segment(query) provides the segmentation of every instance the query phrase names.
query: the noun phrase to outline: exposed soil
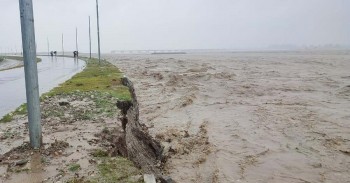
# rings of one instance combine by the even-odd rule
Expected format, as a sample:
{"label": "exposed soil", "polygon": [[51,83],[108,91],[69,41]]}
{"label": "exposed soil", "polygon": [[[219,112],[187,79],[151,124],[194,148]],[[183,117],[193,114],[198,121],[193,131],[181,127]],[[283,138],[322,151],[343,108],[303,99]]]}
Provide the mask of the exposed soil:
{"label": "exposed soil", "polygon": [[197,55],[188,54],[184,55],[106,55],[105,57],[115,64],[134,82],[140,106],[140,119],[149,129],[152,136],[162,141],[169,159],[163,168],[178,182],[292,182],[349,182],[350,178],[350,109],[349,93],[350,79],[350,55],[346,53],[330,52],[300,52],[291,53],[237,53]]}
{"label": "exposed soil", "polygon": [[[70,94],[58,95],[51,97],[45,97],[41,103],[42,113],[43,138],[44,144],[42,148],[38,150],[31,149],[29,144],[27,116],[15,116],[15,120],[9,123],[0,125],[0,136],[1,140],[0,157],[0,181],[12,183],[25,182],[31,183],[44,182],[65,182],[74,180],[98,182],[102,181],[107,182],[112,182],[116,180],[131,182],[139,182],[139,179],[129,180],[130,176],[142,175],[140,171],[135,168],[120,177],[114,177],[117,175],[112,175],[107,180],[105,176],[100,179],[101,173],[109,174],[105,172],[100,172],[104,169],[114,169],[119,171],[126,171],[116,165],[124,166],[127,171],[130,165],[126,160],[120,159],[112,159],[106,160],[101,157],[114,157],[119,154],[113,151],[113,141],[106,140],[123,132],[120,121],[118,121],[118,117],[119,111],[116,106],[117,99],[109,94],[101,92],[81,92],[77,91]],[[119,162],[111,167],[111,162]]]}

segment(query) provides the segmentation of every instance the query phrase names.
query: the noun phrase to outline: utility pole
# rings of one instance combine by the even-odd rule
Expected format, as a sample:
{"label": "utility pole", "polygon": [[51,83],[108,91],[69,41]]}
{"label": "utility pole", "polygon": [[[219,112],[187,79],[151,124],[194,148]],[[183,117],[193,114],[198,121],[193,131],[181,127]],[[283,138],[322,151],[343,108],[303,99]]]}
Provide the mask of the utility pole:
{"label": "utility pole", "polygon": [[76,51],[78,51],[78,31],[76,27]]}
{"label": "utility pole", "polygon": [[21,23],[22,43],[23,47],[24,67],[25,75],[26,91],[27,103],[28,117],[29,127],[30,143],[33,148],[40,148],[42,143],[41,120],[40,108],[39,91],[38,78],[36,56],[34,22],[33,11],[33,7],[32,0],[19,0],[20,14]]}
{"label": "utility pole", "polygon": [[47,37],[47,45],[48,51],[48,55],[50,55],[49,40]]}
{"label": "utility pole", "polygon": [[98,51],[99,63],[99,65],[101,61],[101,57],[100,44],[100,39],[99,24],[99,11],[98,4],[98,0],[96,0],[96,5],[97,19],[97,27],[98,41]]}
{"label": "utility pole", "polygon": [[64,56],[65,55],[64,50],[64,35],[62,33],[62,55]]}
{"label": "utility pole", "polygon": [[90,56],[90,60],[91,58],[91,28],[90,19],[90,15],[89,17],[89,44]]}

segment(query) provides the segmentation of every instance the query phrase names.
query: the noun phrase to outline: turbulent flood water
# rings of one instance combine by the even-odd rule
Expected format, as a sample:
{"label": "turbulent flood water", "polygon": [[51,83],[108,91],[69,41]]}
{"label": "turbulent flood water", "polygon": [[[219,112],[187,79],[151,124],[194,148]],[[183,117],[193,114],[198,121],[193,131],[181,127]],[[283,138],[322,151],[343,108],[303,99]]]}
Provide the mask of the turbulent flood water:
{"label": "turbulent flood water", "polygon": [[[41,57],[42,62],[38,63],[39,86],[39,90],[40,94],[47,92],[56,86],[65,81],[71,77],[75,74],[81,71],[85,66],[85,62],[81,60],[76,60],[72,58],[56,57],[45,57]],[[0,118],[4,115],[12,111],[22,104],[26,102],[25,84],[24,73],[24,67],[4,71],[0,71]]]}
{"label": "turbulent flood water", "polygon": [[111,55],[105,56],[123,70],[134,82],[140,105],[140,120],[148,126],[150,133],[168,147],[170,156],[164,168],[177,182],[201,182],[205,183],[218,182],[331,182],[349,182],[350,176],[350,54],[342,52],[286,52],[284,53],[236,53],[169,55]]}

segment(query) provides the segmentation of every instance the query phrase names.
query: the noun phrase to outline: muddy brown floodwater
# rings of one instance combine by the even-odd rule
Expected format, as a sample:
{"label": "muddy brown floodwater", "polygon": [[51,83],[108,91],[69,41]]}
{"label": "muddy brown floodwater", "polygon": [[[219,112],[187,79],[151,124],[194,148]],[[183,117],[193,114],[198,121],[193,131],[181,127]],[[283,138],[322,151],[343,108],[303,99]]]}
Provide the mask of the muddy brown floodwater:
{"label": "muddy brown floodwater", "polygon": [[349,52],[279,52],[274,53],[241,53],[162,55],[104,55],[113,63],[122,69],[134,82],[140,104],[140,120],[148,126],[152,135],[162,141],[169,158],[165,165],[165,171],[178,182],[290,182],[350,182],[350,57]]}

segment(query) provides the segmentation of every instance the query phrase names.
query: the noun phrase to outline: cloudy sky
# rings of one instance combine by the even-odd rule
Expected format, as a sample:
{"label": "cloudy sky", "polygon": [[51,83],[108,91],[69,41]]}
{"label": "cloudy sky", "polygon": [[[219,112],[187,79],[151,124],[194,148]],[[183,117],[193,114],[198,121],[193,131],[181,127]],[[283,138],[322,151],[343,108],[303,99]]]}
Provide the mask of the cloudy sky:
{"label": "cloudy sky", "polygon": [[[109,52],[113,50],[177,49],[261,49],[273,45],[296,45],[301,46],[306,45],[337,44],[350,45],[350,0],[344,0],[99,0],[100,6],[101,47],[103,52]],[[75,50],[75,28],[78,27],[79,37],[79,50],[86,53],[89,49],[88,42],[88,16],[91,16],[93,52],[97,49],[95,0],[33,0],[34,6],[36,37],[38,51],[47,51],[47,39],[49,39],[51,50],[61,50],[61,37],[64,33],[65,50]],[[0,0],[0,52],[11,50],[21,50],[21,38],[18,0]]]}

